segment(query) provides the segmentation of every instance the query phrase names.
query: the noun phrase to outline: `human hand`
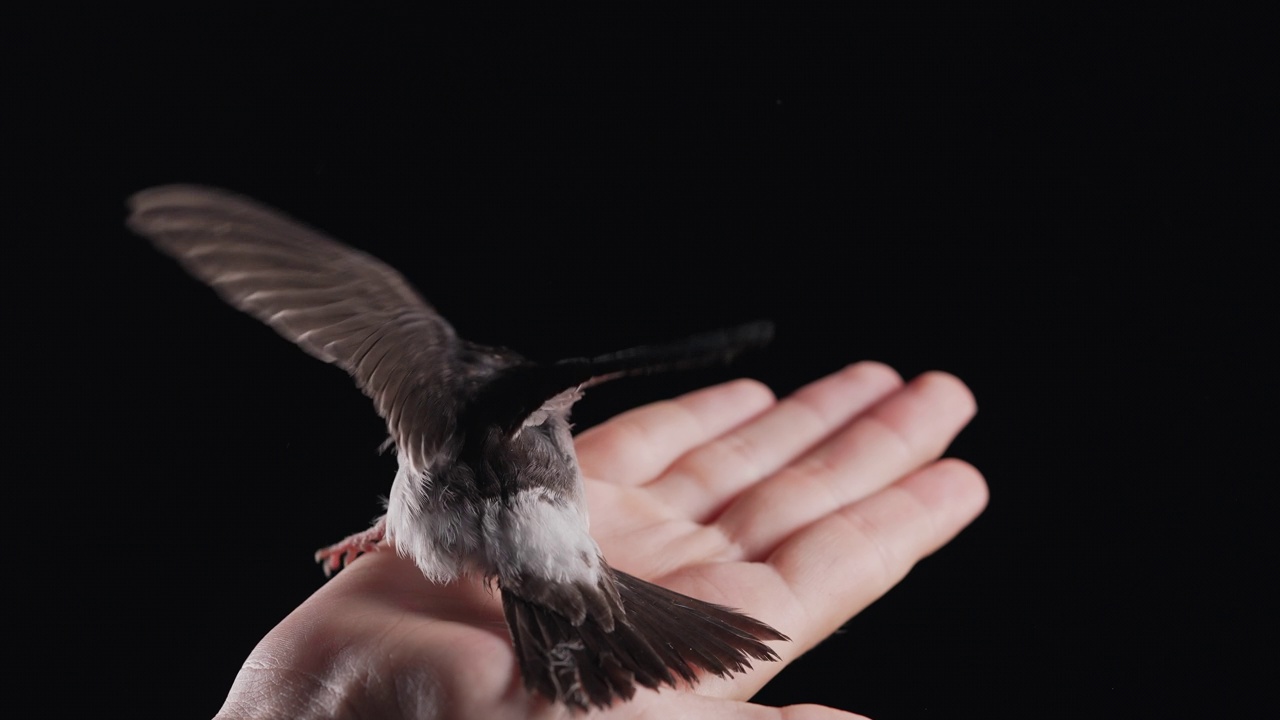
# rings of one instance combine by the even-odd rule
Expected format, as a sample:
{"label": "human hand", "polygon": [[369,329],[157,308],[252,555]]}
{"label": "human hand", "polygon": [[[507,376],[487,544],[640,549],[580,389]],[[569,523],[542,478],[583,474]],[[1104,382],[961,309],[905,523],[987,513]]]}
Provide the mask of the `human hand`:
{"label": "human hand", "polygon": [[[699,599],[738,608],[789,635],[793,642],[771,644],[782,660],[756,663],[750,671],[726,679],[707,674],[694,689],[638,690],[634,699],[598,713],[609,718],[833,718],[854,716],[818,706],[762,707],[745,701],[786,666],[896,584],[916,562],[945,544],[982,511],[988,494],[982,476],[964,461],[937,459],[975,411],[972,395],[954,376],[926,373],[907,385],[888,367],[865,361],[830,375],[777,402],[762,384],[743,379],[638,408],[583,433],[576,440],[596,540],[612,566]],[[316,592],[259,642],[238,675],[218,718],[292,717],[479,718],[568,717],[569,711],[523,688],[497,593],[475,578],[440,586],[428,582],[412,562],[387,551],[365,555]]]}

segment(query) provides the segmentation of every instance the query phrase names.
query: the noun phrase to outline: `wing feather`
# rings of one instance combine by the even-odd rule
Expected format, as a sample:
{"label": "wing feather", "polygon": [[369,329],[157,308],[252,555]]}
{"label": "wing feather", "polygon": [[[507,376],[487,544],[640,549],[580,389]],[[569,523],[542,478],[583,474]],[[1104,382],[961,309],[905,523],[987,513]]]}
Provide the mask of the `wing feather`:
{"label": "wing feather", "polygon": [[426,457],[448,438],[456,409],[446,401],[456,394],[449,385],[458,374],[448,371],[457,361],[458,339],[452,327],[393,269],[372,256],[349,247],[278,212],[236,194],[200,186],[174,185],[143,190],[130,198],[128,226],[210,286],[230,305],[261,320],[311,355],[347,371],[386,421],[393,439],[420,471],[425,469]]}

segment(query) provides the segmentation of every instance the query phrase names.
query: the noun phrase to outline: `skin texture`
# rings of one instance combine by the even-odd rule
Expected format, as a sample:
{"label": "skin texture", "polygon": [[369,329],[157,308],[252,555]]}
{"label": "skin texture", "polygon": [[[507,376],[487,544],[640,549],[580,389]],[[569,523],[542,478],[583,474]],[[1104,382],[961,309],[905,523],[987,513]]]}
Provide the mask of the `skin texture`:
{"label": "skin texture", "polygon": [[[640,689],[632,700],[591,716],[615,718],[846,718],[858,716],[819,706],[763,707],[745,702],[778,672],[900,581],[915,563],[944,545],[979,514],[987,502],[986,484],[977,470],[960,460],[938,458],[976,411],[973,396],[957,378],[929,372],[906,384],[885,365],[864,361],[822,378],[779,402],[762,383],[737,380],[630,411],[580,435],[575,441],[586,481],[593,533],[611,565],[706,601],[737,607],[791,636],[792,643],[772,643],[782,662],[757,662],[751,671],[731,678],[706,677],[695,687],[657,692]],[[570,718],[569,711],[524,690],[497,594],[478,579],[433,586],[411,562],[388,551],[363,556],[320,589],[269,633],[247,659],[218,718]]]}

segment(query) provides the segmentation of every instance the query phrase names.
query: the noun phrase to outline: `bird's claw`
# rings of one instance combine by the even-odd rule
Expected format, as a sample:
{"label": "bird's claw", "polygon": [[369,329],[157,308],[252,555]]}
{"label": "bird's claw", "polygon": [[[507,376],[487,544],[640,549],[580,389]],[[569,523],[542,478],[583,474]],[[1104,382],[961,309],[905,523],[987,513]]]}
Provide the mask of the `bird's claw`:
{"label": "bird's claw", "polygon": [[315,554],[315,561],[320,564],[326,577],[330,577],[333,573],[350,565],[360,555],[376,551],[379,543],[385,538],[385,518],[379,518],[375,525],[367,530],[352,535],[339,542],[319,550]]}

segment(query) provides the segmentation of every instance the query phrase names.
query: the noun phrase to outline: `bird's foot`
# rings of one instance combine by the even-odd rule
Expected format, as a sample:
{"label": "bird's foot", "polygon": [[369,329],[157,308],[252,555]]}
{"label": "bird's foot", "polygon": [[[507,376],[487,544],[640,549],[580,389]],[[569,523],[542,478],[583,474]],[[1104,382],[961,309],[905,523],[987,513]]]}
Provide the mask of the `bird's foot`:
{"label": "bird's foot", "polygon": [[359,555],[377,550],[377,546],[385,538],[386,520],[385,516],[378,518],[373,526],[366,530],[349,536],[343,540],[320,550],[315,553],[315,561],[321,564],[326,577],[330,576],[334,572],[351,564]]}

